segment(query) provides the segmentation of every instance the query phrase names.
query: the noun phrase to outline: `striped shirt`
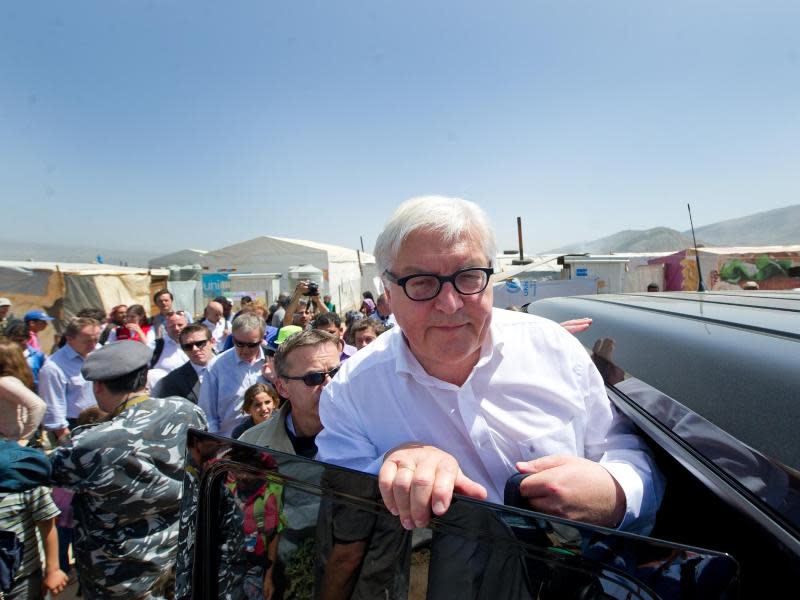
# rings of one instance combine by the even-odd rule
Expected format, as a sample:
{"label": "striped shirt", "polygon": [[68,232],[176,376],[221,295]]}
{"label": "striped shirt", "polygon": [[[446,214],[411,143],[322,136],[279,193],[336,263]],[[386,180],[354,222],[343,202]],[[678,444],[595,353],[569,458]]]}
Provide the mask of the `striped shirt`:
{"label": "striped shirt", "polygon": [[53,518],[59,515],[60,511],[52,500],[50,489],[46,487],[38,487],[27,491],[7,494],[0,494],[0,529],[12,531],[16,534],[19,541],[23,546],[23,562],[14,578],[15,584],[28,577],[43,566],[40,559],[36,528],[36,523]]}

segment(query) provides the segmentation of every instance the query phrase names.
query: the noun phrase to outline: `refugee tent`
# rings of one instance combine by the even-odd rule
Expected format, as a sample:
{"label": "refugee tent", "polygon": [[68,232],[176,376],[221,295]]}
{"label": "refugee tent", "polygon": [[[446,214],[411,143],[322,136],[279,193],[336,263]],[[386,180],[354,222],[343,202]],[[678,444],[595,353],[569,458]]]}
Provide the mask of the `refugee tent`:
{"label": "refugee tent", "polygon": [[[698,249],[704,285],[707,290],[741,289],[747,281],[755,281],[761,290],[780,290],[800,287],[800,245],[785,246],[739,247],[703,247]],[[698,291],[697,256],[694,249],[690,248],[664,257],[650,260],[650,264],[664,264],[665,291]]]}
{"label": "refugee tent", "polygon": [[[372,279],[376,274],[374,256],[339,246],[310,241],[270,236],[262,236],[209,252],[200,259],[203,269],[203,293],[208,298],[229,293],[231,288],[229,275],[233,273],[281,273],[279,289],[286,292],[292,292],[296,284],[288,276],[290,269],[305,265],[311,265],[322,272],[322,283],[321,294],[330,293],[339,312],[360,306],[362,290],[374,290]],[[268,294],[268,299],[271,303],[275,299]]]}
{"label": "refugee tent", "polygon": [[55,319],[53,328],[47,328],[40,336],[44,348],[50,349],[53,333],[60,334],[66,321],[74,317],[79,310],[85,308],[100,308],[107,312],[116,304],[142,304],[151,316],[153,308],[150,301],[154,290],[166,286],[168,271],[100,264],[15,261],[0,261],[0,296],[8,297],[12,303],[12,315],[21,318],[27,311],[35,309],[43,310]]}

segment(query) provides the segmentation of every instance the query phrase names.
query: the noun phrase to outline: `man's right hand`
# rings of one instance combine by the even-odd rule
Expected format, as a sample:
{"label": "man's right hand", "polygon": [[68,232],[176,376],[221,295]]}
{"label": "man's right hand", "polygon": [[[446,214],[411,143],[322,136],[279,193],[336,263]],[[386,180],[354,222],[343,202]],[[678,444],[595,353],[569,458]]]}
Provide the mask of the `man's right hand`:
{"label": "man's right hand", "polygon": [[425,527],[429,523],[432,511],[436,516],[444,514],[449,508],[454,491],[467,496],[482,500],[487,497],[486,489],[463,474],[455,458],[451,455],[437,448],[417,443],[409,443],[397,447],[387,452],[378,476],[379,486],[384,503],[389,511],[400,518],[403,527],[410,530],[416,527]]}
{"label": "man's right hand", "polygon": [[308,291],[308,287],[309,281],[300,281],[296,286],[294,294],[294,298],[299,298],[302,296],[307,295]]}

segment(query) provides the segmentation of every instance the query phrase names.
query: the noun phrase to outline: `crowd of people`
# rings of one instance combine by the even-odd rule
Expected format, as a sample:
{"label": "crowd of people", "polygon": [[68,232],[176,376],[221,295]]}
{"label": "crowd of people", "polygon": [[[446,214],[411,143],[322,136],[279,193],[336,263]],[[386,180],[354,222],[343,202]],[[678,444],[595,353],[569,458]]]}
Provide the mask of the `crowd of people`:
{"label": "crowd of people", "polygon": [[[160,311],[150,319],[140,304],[114,306],[108,313],[90,306],[67,322],[57,348],[47,357],[36,335],[53,320],[42,311],[30,311],[22,320],[8,319],[11,302],[0,297],[0,419],[6,447],[26,450],[26,459],[40,462],[42,474],[26,491],[6,487],[0,507],[0,528],[16,531],[22,544],[33,548],[37,528],[45,550],[43,563],[30,549],[2,597],[34,599],[42,588],[55,595],[63,589],[70,569],[70,546],[82,592],[88,598],[170,598],[173,593],[179,498],[187,429],[193,427],[268,448],[376,474],[384,503],[407,530],[422,526],[448,509],[453,491],[501,503],[504,484],[512,473],[528,474],[521,491],[535,510],[642,533],[650,530],[664,484],[644,444],[611,405],[596,367],[569,331],[588,323],[558,325],[527,314],[493,309],[490,279],[495,248],[494,234],[481,208],[461,199],[429,197],[405,202],[390,219],[377,242],[376,258],[385,288],[377,297],[366,291],[359,310],[339,315],[329,296],[320,296],[317,286],[305,281],[270,305],[244,297],[236,314],[229,298],[217,297],[196,317],[176,308],[170,290],[159,290],[152,299]],[[353,578],[337,591],[347,598],[359,581]]]}

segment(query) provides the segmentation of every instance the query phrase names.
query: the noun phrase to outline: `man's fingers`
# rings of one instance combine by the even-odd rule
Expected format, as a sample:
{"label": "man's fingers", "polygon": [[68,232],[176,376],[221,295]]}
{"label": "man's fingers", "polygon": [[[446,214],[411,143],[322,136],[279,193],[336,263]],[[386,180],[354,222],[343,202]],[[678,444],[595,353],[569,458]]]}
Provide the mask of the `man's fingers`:
{"label": "man's fingers", "polygon": [[488,496],[487,490],[480,484],[475,482],[469,478],[459,469],[454,488],[457,493],[476,499],[483,500]]}
{"label": "man's fingers", "polygon": [[393,484],[397,469],[397,463],[390,461],[385,461],[379,472],[378,479],[378,484],[383,501],[387,509],[395,516],[399,515],[394,499]]}
{"label": "man's fingers", "polygon": [[413,473],[412,482],[412,486],[410,494],[410,510],[411,516],[414,526],[419,527],[424,527],[429,523],[431,511],[431,498],[434,485],[439,479],[439,471],[431,466],[423,465],[417,465],[416,469]]}
{"label": "man's fingers", "polygon": [[460,470],[455,462],[451,463],[440,463],[437,467],[436,472],[436,476],[431,495],[431,509],[434,514],[438,516],[447,511],[451,502],[457,476]]}
{"label": "man's fingers", "polygon": [[552,495],[552,487],[550,483],[550,475],[546,472],[542,472],[529,475],[523,479],[520,485],[521,496],[531,499],[536,498],[544,498]]}
{"label": "man's fingers", "polygon": [[550,455],[524,462],[517,462],[515,466],[520,473],[536,473],[559,466],[574,458],[570,456]]}
{"label": "man's fingers", "polygon": [[406,529],[414,529],[414,522],[411,516],[411,492],[414,475],[414,470],[410,466],[398,465],[392,486],[392,490],[396,509],[401,522]]}

